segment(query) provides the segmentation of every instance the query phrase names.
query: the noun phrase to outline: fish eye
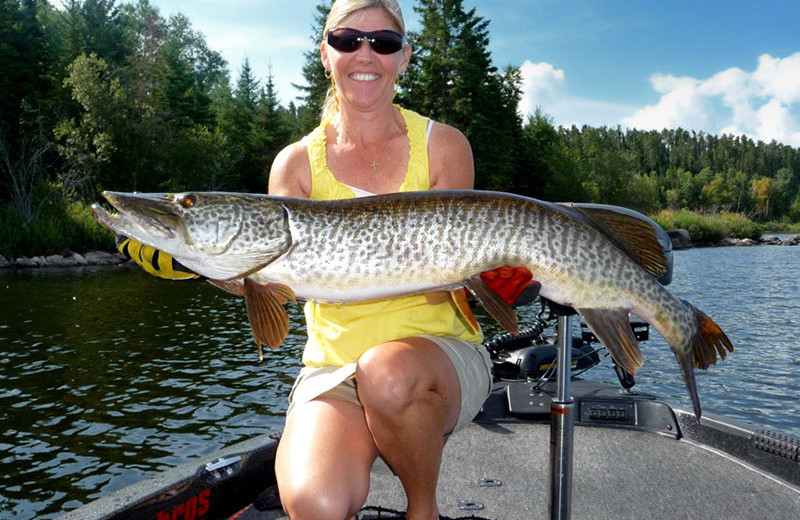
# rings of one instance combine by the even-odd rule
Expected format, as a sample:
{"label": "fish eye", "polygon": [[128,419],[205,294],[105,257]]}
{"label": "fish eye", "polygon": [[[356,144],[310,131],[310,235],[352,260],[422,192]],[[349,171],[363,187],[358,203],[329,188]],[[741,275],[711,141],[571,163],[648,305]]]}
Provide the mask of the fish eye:
{"label": "fish eye", "polygon": [[185,208],[189,208],[193,207],[196,203],[196,199],[195,195],[191,194],[187,194],[180,197],[178,203]]}

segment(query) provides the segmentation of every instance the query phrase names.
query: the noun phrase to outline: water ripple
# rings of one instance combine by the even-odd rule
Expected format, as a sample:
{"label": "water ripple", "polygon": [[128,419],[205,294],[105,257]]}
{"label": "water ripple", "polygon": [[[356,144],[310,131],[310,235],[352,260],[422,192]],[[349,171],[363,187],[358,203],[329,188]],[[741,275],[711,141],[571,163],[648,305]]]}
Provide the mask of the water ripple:
{"label": "water ripple", "polygon": [[[293,331],[281,349],[265,353],[265,361],[259,364],[242,301],[203,283],[160,281],[137,271],[109,269],[64,273],[4,272],[0,286],[0,454],[0,516],[18,519],[49,518],[157,472],[243,439],[282,427],[288,392],[298,369],[304,331],[301,307],[290,307]],[[797,354],[800,302],[800,248],[761,248],[692,249],[675,253],[676,267],[672,292],[702,308],[722,326],[737,348],[726,361],[698,374],[698,390],[705,411],[800,435],[800,359]],[[687,410],[690,405],[672,354],[656,333],[642,348],[646,363],[637,376],[637,389],[657,394]],[[617,379],[607,359],[585,376],[614,384]],[[501,331],[481,312],[477,313],[488,338]],[[522,323],[535,309],[523,307],[520,314]]]}

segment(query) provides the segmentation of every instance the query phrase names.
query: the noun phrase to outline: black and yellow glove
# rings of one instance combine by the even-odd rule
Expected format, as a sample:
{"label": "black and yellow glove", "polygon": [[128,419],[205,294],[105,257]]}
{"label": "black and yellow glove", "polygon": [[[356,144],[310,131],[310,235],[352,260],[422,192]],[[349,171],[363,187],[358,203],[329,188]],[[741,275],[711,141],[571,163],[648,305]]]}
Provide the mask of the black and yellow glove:
{"label": "black and yellow glove", "polygon": [[161,278],[175,280],[201,279],[201,276],[193,272],[181,264],[170,255],[152,247],[140,243],[127,237],[121,235],[117,235],[116,240],[116,248],[126,257],[132,260],[150,274]]}

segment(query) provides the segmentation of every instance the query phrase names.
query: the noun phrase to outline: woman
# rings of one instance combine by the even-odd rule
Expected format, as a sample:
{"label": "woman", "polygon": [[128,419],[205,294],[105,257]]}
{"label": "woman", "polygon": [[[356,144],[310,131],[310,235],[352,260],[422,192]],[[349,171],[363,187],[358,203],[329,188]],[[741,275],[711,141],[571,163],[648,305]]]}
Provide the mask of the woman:
{"label": "woman", "polygon": [[[483,336],[472,332],[446,294],[437,293],[348,306],[306,305],[309,338],[303,356],[304,367],[292,392],[285,430],[277,452],[276,469],[283,507],[292,519],[343,519],[352,517],[363,505],[368,493],[370,468],[379,455],[384,458],[402,482],[407,495],[409,520],[438,518],[436,487],[445,436],[472,421],[491,389],[490,359],[480,344]],[[337,0],[333,5],[323,33],[320,56],[332,84],[321,125],[307,137],[283,150],[274,161],[269,180],[270,194],[318,199],[335,199],[402,191],[473,188],[474,174],[470,144],[459,131],[393,105],[397,82],[410,61],[411,49],[405,40],[405,25],[396,0]]]}

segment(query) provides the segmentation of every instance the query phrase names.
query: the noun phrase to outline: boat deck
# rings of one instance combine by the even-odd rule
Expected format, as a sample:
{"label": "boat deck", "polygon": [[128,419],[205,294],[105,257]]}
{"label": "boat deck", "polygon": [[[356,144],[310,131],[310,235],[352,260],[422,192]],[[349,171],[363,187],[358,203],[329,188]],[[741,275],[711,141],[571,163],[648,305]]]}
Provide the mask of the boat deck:
{"label": "boat deck", "polygon": [[[758,452],[754,464],[747,462],[746,451],[754,451],[744,439],[752,432],[739,431],[729,423],[714,424],[714,418],[704,419],[705,427],[698,426],[691,415],[678,412],[676,416],[663,404],[644,396],[638,398],[640,418],[647,414],[645,405],[662,407],[670,412],[662,417],[650,412],[656,419],[635,429],[576,425],[574,444],[572,501],[572,518],[596,520],[611,519],[744,519],[797,520],[800,516],[800,488],[797,484],[800,473],[800,461],[776,457],[774,461],[766,457],[768,470],[782,470],[791,477],[789,481],[769,474],[755,466],[766,462]],[[497,389],[476,422],[451,437],[445,447],[437,493],[441,515],[451,518],[468,518],[522,520],[549,518],[550,454],[550,426],[546,416],[521,420],[506,415],[507,391],[502,387]],[[401,484],[385,464],[380,461],[373,467],[373,480],[366,506],[404,511],[405,497]],[[275,512],[258,514],[253,510],[241,520],[287,518]],[[586,397],[598,398],[597,390],[583,388],[579,382],[576,389]],[[722,449],[739,454],[734,456],[699,441],[710,436]],[[483,505],[481,510],[465,511],[458,506],[463,502]],[[379,515],[371,508],[362,518],[397,518],[391,514]],[[502,482],[501,486],[480,487],[481,478]]]}
{"label": "boat deck", "polygon": [[[573,381],[573,393],[579,413],[574,440],[572,500],[572,518],[592,520],[656,519],[793,520],[800,518],[800,440],[772,432],[753,432],[743,425],[719,418],[705,417],[698,423],[689,413],[673,409],[649,395],[621,394],[617,388],[583,381]],[[522,382],[496,385],[483,410],[469,427],[451,436],[445,447],[437,494],[442,516],[455,519],[527,520],[549,518],[550,472],[550,395]],[[215,454],[172,469],[65,514],[62,520],[96,520],[189,518],[203,503],[212,505],[214,519],[247,520],[282,520],[287,518],[276,503],[276,489],[273,468],[277,435],[264,435],[227,448]],[[373,468],[371,491],[359,520],[402,518],[406,498],[399,481],[381,460]],[[462,510],[459,503],[482,504],[479,510]],[[480,487],[480,479],[503,482],[498,486]],[[213,469],[224,459],[224,470]],[[254,504],[235,514],[247,504]]]}
{"label": "boat deck", "polygon": [[[578,426],[575,433],[572,519],[606,519],[679,518],[797,520],[800,516],[800,490],[787,484],[776,484],[776,480],[721,453],[691,442],[645,432],[606,429]],[[441,514],[455,518],[470,514],[459,509],[459,501],[481,502],[486,508],[471,514],[492,519],[540,519],[549,517],[549,424],[509,423],[505,424],[474,424],[451,438],[446,447],[438,491]],[[374,481],[367,504],[398,509],[404,508],[404,494],[397,478],[386,467],[373,469]],[[502,487],[478,487],[481,477],[502,480]]]}

